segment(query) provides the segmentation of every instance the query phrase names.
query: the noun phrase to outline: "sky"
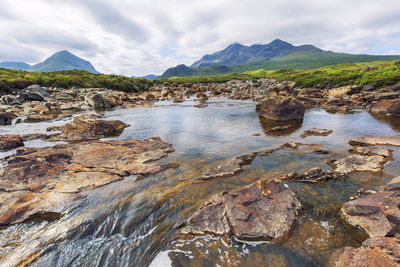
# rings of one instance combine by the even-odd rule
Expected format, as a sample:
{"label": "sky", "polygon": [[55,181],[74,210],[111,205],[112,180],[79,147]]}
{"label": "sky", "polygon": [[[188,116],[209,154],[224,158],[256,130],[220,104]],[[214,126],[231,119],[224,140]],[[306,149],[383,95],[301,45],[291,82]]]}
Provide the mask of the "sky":
{"label": "sky", "polygon": [[203,56],[223,49],[231,43],[237,42],[247,45],[268,43],[278,38],[296,45],[311,44],[323,49],[337,52],[379,54],[400,54],[400,0],[209,0],[115,0],[111,1],[89,0],[0,0],[0,61],[22,61],[31,64],[39,63],[54,53],[63,50],[67,50],[91,62],[97,70],[103,73],[110,73],[139,76],[152,73],[161,75],[167,68],[182,64],[189,65]]}

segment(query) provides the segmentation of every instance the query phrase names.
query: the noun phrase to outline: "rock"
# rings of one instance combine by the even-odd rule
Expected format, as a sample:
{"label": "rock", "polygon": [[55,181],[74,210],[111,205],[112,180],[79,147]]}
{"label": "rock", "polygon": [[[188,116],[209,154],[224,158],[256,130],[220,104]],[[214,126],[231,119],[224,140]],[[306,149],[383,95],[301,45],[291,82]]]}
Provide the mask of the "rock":
{"label": "rock", "polygon": [[349,143],[352,146],[364,146],[371,145],[376,146],[374,145],[393,146],[400,146],[400,135],[388,136],[382,136],[364,135],[366,136],[361,136],[350,140]]}
{"label": "rock", "polygon": [[340,98],[336,98],[322,103],[320,105],[324,110],[330,113],[336,113],[338,112],[343,113],[347,113],[351,111],[351,106],[350,108],[351,102],[348,100],[347,100]]}
{"label": "rock", "polygon": [[151,102],[156,101],[156,97],[152,94],[151,93],[147,94],[145,98],[147,100],[145,101],[150,101]]}
{"label": "rock", "polygon": [[45,134],[25,134],[21,136],[22,140],[24,141],[28,141],[32,140],[41,139],[47,138],[47,135]]}
{"label": "rock", "polygon": [[331,257],[329,266],[344,267],[367,267],[365,266],[374,267],[398,267],[400,263],[400,236],[393,237],[373,237],[363,242],[362,246],[357,248],[353,247],[347,247],[341,248],[334,252]]}
{"label": "rock", "polygon": [[107,137],[111,137],[118,136],[122,133],[125,128],[131,126],[118,120],[98,120],[88,119],[91,117],[80,117],[75,118],[74,121],[63,126],[61,134],[57,134],[53,135],[48,139],[51,141],[74,141],[93,140]]}
{"label": "rock", "polygon": [[390,100],[397,99],[399,97],[399,93],[393,92],[384,92],[380,93],[374,95],[374,100],[377,101]]}
{"label": "rock", "polygon": [[330,97],[334,97],[346,95],[352,90],[352,86],[345,86],[343,87],[335,88],[328,90],[327,95]]}
{"label": "rock", "polygon": [[368,156],[374,156],[372,155],[381,156],[388,159],[388,160],[393,158],[392,157],[393,150],[383,148],[379,147],[354,147],[348,151],[351,153]]}
{"label": "rock", "polygon": [[361,91],[370,92],[375,90],[375,87],[373,85],[369,84],[370,85],[364,85]]}
{"label": "rock", "polygon": [[316,88],[303,88],[299,91],[298,95],[299,97],[314,98],[323,98],[323,95],[320,89]]}
{"label": "rock", "polygon": [[168,88],[164,87],[161,91],[161,97],[165,97],[163,98],[167,97],[170,92]]}
{"label": "rock", "polygon": [[[164,142],[159,138],[151,138],[143,141],[97,141],[67,144],[60,144],[52,147],[19,149],[16,154],[7,158],[5,167],[0,170],[0,224],[8,224],[24,221],[34,214],[46,212],[48,207],[52,205],[51,199],[47,199],[44,194],[59,194],[62,199],[58,202],[69,201],[69,195],[105,185],[131,175],[147,175],[156,173],[163,170],[161,166],[147,163],[159,159],[174,151],[172,145]],[[14,192],[24,193],[31,192],[42,195],[33,197],[41,202],[29,205],[37,208],[26,210],[23,203],[32,202],[32,198],[19,200],[19,198],[9,196]]]}
{"label": "rock", "polygon": [[173,103],[180,103],[185,101],[186,100],[180,97],[177,97],[173,99]]}
{"label": "rock", "polygon": [[290,231],[297,218],[301,205],[294,193],[282,185],[267,179],[266,181],[259,181],[251,185],[235,191],[219,193],[213,196],[210,200],[206,202],[184,223],[184,227],[180,230],[182,234],[199,235],[211,234],[229,237],[232,235],[241,240],[254,240],[277,241],[283,239]]}
{"label": "rock", "polygon": [[310,128],[312,129],[305,130],[301,136],[303,138],[310,136],[326,136],[330,135],[333,131],[332,130],[324,129],[314,128]]}
{"label": "rock", "polygon": [[0,113],[0,125],[10,125],[12,124],[12,120],[17,117],[16,116],[14,113],[8,112],[6,113]]}
{"label": "rock", "polygon": [[19,92],[20,96],[25,100],[32,101],[32,100],[43,101],[46,99],[44,98],[49,98],[50,96],[48,92],[39,85],[31,85],[24,89]]}
{"label": "rock", "polygon": [[368,72],[378,69],[376,66],[372,65],[371,66],[367,66],[363,71],[364,73],[367,72]]}
{"label": "rock", "polygon": [[400,101],[399,99],[397,100],[383,100],[375,103],[371,105],[370,110],[370,112],[375,114],[392,115],[400,115]]}
{"label": "rock", "polygon": [[297,121],[302,121],[305,113],[305,108],[303,104],[294,98],[288,97],[276,96],[278,97],[269,97],[263,101],[259,107],[259,115],[263,118],[269,120],[278,122]]}
{"label": "rock", "polygon": [[361,172],[366,171],[364,172],[380,173],[383,168],[385,163],[391,159],[376,155],[366,156],[357,154],[355,155],[351,155],[335,161],[330,162],[331,166],[336,173],[344,174],[348,174],[354,172]]}
{"label": "rock", "polygon": [[36,114],[32,115],[28,115],[26,119],[24,121],[25,123],[29,123],[45,121],[56,119],[58,116],[54,114],[52,115],[47,115]]}
{"label": "rock", "polygon": [[106,107],[105,101],[103,96],[100,94],[95,94],[91,96],[90,95],[87,102],[91,105],[93,109],[105,109]]}
{"label": "rock", "polygon": [[370,194],[364,195],[355,200],[345,203],[341,210],[341,217],[346,223],[358,229],[362,230],[371,237],[391,235],[400,232],[400,191],[387,191],[383,192],[378,192],[374,194]]}
{"label": "rock", "polygon": [[204,103],[202,103],[194,105],[194,107],[199,108],[204,108],[208,106],[208,105]]}
{"label": "rock", "polygon": [[8,135],[0,135],[0,151],[4,151],[9,150],[20,147],[25,146],[21,137],[17,135],[12,135],[6,134]]}
{"label": "rock", "polygon": [[201,100],[208,100],[209,99],[207,95],[203,93],[199,92],[197,93],[196,94],[197,98]]}
{"label": "rock", "polygon": [[304,173],[300,174],[296,172],[291,173],[284,176],[280,178],[280,179],[284,181],[287,180],[291,180],[299,182],[313,183],[330,181],[331,180],[336,180],[334,181],[341,179],[345,177],[345,175],[335,173],[329,170],[325,170],[318,168],[313,168],[305,171]]}
{"label": "rock", "polygon": [[6,105],[19,105],[23,102],[23,98],[22,100],[21,97],[13,95],[3,95],[5,96],[1,96],[0,101],[1,104]]}
{"label": "rock", "polygon": [[235,157],[222,162],[222,163],[216,166],[211,168],[207,168],[204,172],[201,177],[198,178],[198,180],[208,180],[216,178],[220,178],[232,176],[241,171],[243,165],[250,165],[253,160],[256,157],[257,153],[253,152],[254,153],[249,153],[241,155]]}

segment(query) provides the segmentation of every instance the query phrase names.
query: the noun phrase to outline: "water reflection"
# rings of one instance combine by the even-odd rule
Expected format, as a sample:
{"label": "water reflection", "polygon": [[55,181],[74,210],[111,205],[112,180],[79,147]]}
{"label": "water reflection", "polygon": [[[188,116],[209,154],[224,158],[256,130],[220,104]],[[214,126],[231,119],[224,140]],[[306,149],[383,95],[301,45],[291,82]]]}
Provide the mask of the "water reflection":
{"label": "water reflection", "polygon": [[303,120],[297,120],[283,123],[281,122],[277,122],[266,119],[260,116],[259,117],[260,123],[263,130],[266,135],[277,136],[284,135],[288,135],[294,132],[302,126],[303,122]]}

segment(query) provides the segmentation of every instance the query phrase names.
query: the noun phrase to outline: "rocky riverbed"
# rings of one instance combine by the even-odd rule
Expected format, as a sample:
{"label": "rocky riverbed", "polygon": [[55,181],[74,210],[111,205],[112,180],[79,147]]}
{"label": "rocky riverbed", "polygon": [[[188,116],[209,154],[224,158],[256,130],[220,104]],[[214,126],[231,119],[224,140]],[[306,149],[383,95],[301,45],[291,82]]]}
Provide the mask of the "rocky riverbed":
{"label": "rocky riverbed", "polygon": [[129,265],[133,262],[141,266],[198,265],[243,266],[268,261],[277,266],[318,266],[322,265],[377,266],[395,266],[399,264],[400,202],[399,174],[400,166],[396,160],[400,157],[397,117],[398,87],[377,88],[350,86],[338,88],[296,88],[293,83],[261,79],[257,81],[233,81],[217,84],[155,84],[149,92],[126,93],[96,88],[82,89],[45,88],[32,86],[1,97],[0,118],[1,179],[0,184],[0,265],[45,265],[49,262],[62,265],[85,265],[95,262],[100,265]]}

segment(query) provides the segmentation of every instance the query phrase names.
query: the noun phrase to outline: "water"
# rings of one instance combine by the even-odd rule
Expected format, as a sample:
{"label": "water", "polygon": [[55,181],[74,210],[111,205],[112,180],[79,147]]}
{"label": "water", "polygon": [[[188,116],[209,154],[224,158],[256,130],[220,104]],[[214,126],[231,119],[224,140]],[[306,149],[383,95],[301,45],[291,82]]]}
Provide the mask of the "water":
{"label": "water", "polygon": [[[289,186],[298,196],[304,207],[299,222],[287,240],[281,243],[246,243],[235,239],[225,240],[211,236],[191,238],[180,236],[176,226],[193,214],[197,207],[217,192],[236,189],[261,179],[283,175],[287,172],[315,167],[329,168],[324,161],[346,155],[350,146],[346,143],[350,139],[363,134],[392,135],[399,129],[396,122],[379,120],[363,110],[352,114],[330,114],[320,109],[314,109],[307,111],[302,125],[293,132],[283,136],[276,136],[265,134],[252,101],[238,101],[221,98],[214,98],[208,101],[208,107],[199,109],[192,106],[197,103],[190,101],[174,105],[170,102],[160,102],[161,107],[111,110],[100,114],[104,119],[119,119],[130,125],[118,139],[142,139],[157,136],[172,144],[176,150],[160,162],[180,162],[178,170],[169,170],[136,182],[134,176],[88,192],[83,202],[69,211],[64,217],[54,222],[34,222],[12,226],[0,230],[0,265],[7,266],[17,263],[30,264],[34,266],[255,266],[319,266],[326,263],[330,255],[337,247],[359,245],[363,238],[344,228],[337,216],[338,211],[344,202],[361,187],[373,188],[383,184],[399,174],[400,166],[397,161],[389,162],[381,175],[358,174],[342,181],[314,185],[290,182]],[[295,151],[281,150],[266,156],[256,158],[251,165],[245,167],[243,172],[233,177],[213,180],[202,183],[194,183],[204,168],[217,162],[242,153],[283,144],[290,141],[321,145],[322,148],[333,152],[329,155],[316,154],[301,148]],[[48,126],[67,122],[72,118],[66,118],[57,122],[29,124],[23,124],[0,128],[0,133],[43,133]],[[298,137],[304,130],[313,127],[326,128],[334,131],[330,136],[302,138]],[[33,146],[49,146],[46,142],[36,140],[26,144]],[[395,148],[394,158],[399,158],[400,152]],[[0,154],[1,157],[14,152]],[[258,132],[261,136],[252,136]]]}

